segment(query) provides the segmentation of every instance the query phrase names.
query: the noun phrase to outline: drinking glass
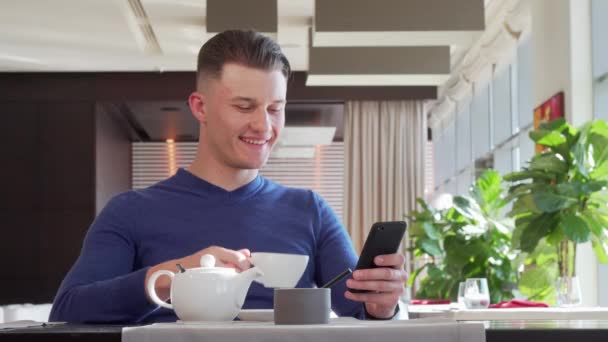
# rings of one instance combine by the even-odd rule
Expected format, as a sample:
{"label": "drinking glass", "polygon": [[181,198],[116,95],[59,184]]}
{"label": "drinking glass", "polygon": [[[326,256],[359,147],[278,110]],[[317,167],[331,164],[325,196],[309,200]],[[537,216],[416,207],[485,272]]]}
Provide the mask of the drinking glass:
{"label": "drinking glass", "polygon": [[465,305],[467,309],[481,309],[488,308],[490,301],[490,295],[486,278],[470,278],[465,281],[464,299]]}
{"label": "drinking glass", "polygon": [[459,284],[457,301],[459,309],[462,309],[466,307],[465,304],[465,282],[460,282]]}
{"label": "drinking glass", "polygon": [[556,305],[560,307],[564,307],[579,306],[582,302],[582,298],[580,286],[578,277],[574,276],[575,277],[559,277],[556,284]]}

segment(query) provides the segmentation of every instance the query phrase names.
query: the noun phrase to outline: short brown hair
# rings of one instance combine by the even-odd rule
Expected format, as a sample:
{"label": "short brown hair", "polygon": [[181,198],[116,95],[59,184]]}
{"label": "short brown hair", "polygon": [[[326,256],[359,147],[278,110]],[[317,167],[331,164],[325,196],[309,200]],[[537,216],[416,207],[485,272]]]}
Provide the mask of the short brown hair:
{"label": "short brown hair", "polygon": [[270,38],[262,34],[252,30],[228,30],[214,36],[205,43],[201,48],[198,55],[197,72],[197,81],[206,78],[220,79],[224,64],[229,63],[238,63],[249,67],[266,70],[275,70],[280,69],[284,76],[288,79],[290,75],[291,71],[290,65],[286,57],[281,50],[280,45]]}

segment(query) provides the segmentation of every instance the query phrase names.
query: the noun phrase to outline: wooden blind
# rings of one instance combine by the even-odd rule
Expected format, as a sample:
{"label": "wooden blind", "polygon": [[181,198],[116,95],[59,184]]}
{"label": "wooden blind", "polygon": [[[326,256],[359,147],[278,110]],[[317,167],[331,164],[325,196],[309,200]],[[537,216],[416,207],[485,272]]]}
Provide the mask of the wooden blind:
{"label": "wooden blind", "polygon": [[[336,212],[339,218],[343,218],[342,200],[344,191],[344,146],[342,142],[336,142],[329,145],[316,146],[315,158],[282,158],[270,157],[267,163],[260,173],[264,176],[285,186],[296,187],[314,190],[322,196]],[[195,157],[197,145],[195,142],[190,143],[180,142],[175,143],[167,142],[134,142],[132,146],[132,188],[139,189],[147,187],[174,174],[178,168],[187,167]]]}
{"label": "wooden blind", "polygon": [[434,157],[433,153],[434,153],[432,141],[427,141],[426,147],[425,164],[425,186],[424,191],[427,198],[434,192],[434,164],[433,166]]}

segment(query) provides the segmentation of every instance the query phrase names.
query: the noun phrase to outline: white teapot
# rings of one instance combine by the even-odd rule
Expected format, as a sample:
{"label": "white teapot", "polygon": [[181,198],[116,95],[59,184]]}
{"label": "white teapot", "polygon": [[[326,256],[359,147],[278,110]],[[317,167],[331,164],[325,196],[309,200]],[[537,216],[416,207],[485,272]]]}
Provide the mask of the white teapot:
{"label": "white teapot", "polygon": [[[239,273],[234,268],[215,267],[215,257],[209,254],[201,256],[201,267],[188,269],[183,272],[175,273],[164,269],[153,273],[147,284],[148,293],[153,301],[160,306],[174,310],[181,321],[231,321],[237,316],[243,304],[251,282],[263,275],[258,266]],[[155,282],[162,274],[172,278],[170,292],[171,304],[162,301],[155,292]]]}

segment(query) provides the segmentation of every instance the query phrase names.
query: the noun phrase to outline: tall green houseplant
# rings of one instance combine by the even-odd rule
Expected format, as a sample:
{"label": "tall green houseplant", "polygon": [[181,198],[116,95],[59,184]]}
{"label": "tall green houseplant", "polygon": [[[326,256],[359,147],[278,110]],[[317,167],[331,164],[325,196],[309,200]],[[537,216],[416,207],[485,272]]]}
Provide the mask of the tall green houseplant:
{"label": "tall green houseplant", "polygon": [[[545,149],[542,153],[535,155],[529,162],[529,166],[520,171],[506,175],[504,179],[512,183],[509,192],[509,197],[515,201],[510,215],[515,218],[515,229],[513,233],[514,246],[524,252],[530,253],[536,259],[528,273],[524,273],[519,287],[526,290],[535,299],[543,299],[550,296],[557,280],[559,284],[566,284],[565,288],[557,288],[557,302],[562,305],[577,304],[581,298],[572,293],[576,273],[575,266],[576,244],[591,241],[594,250],[600,262],[608,264],[608,192],[606,188],[608,184],[608,126],[605,121],[599,120],[587,123],[579,129],[574,128],[561,118],[542,125],[538,129],[530,133],[530,138]],[[555,280],[555,272],[550,268],[555,265],[559,278]],[[551,258],[551,250],[555,251],[556,259]]]}
{"label": "tall green houseplant", "polygon": [[422,210],[413,212],[409,217],[410,223],[409,235],[413,240],[413,253],[416,258],[426,257],[429,261],[414,271],[409,280],[410,287],[425,269],[427,274],[420,282],[420,286],[416,293],[416,298],[445,299],[456,300],[459,283],[467,278],[483,277],[488,279],[492,302],[513,298],[509,284],[515,282],[516,271],[512,266],[512,260],[515,256],[510,247],[511,239],[509,223],[501,219],[501,211],[507,202],[503,195],[505,191],[500,175],[495,170],[487,170],[472,186],[468,196],[454,196],[453,207],[445,210],[436,210],[419,199]]}

